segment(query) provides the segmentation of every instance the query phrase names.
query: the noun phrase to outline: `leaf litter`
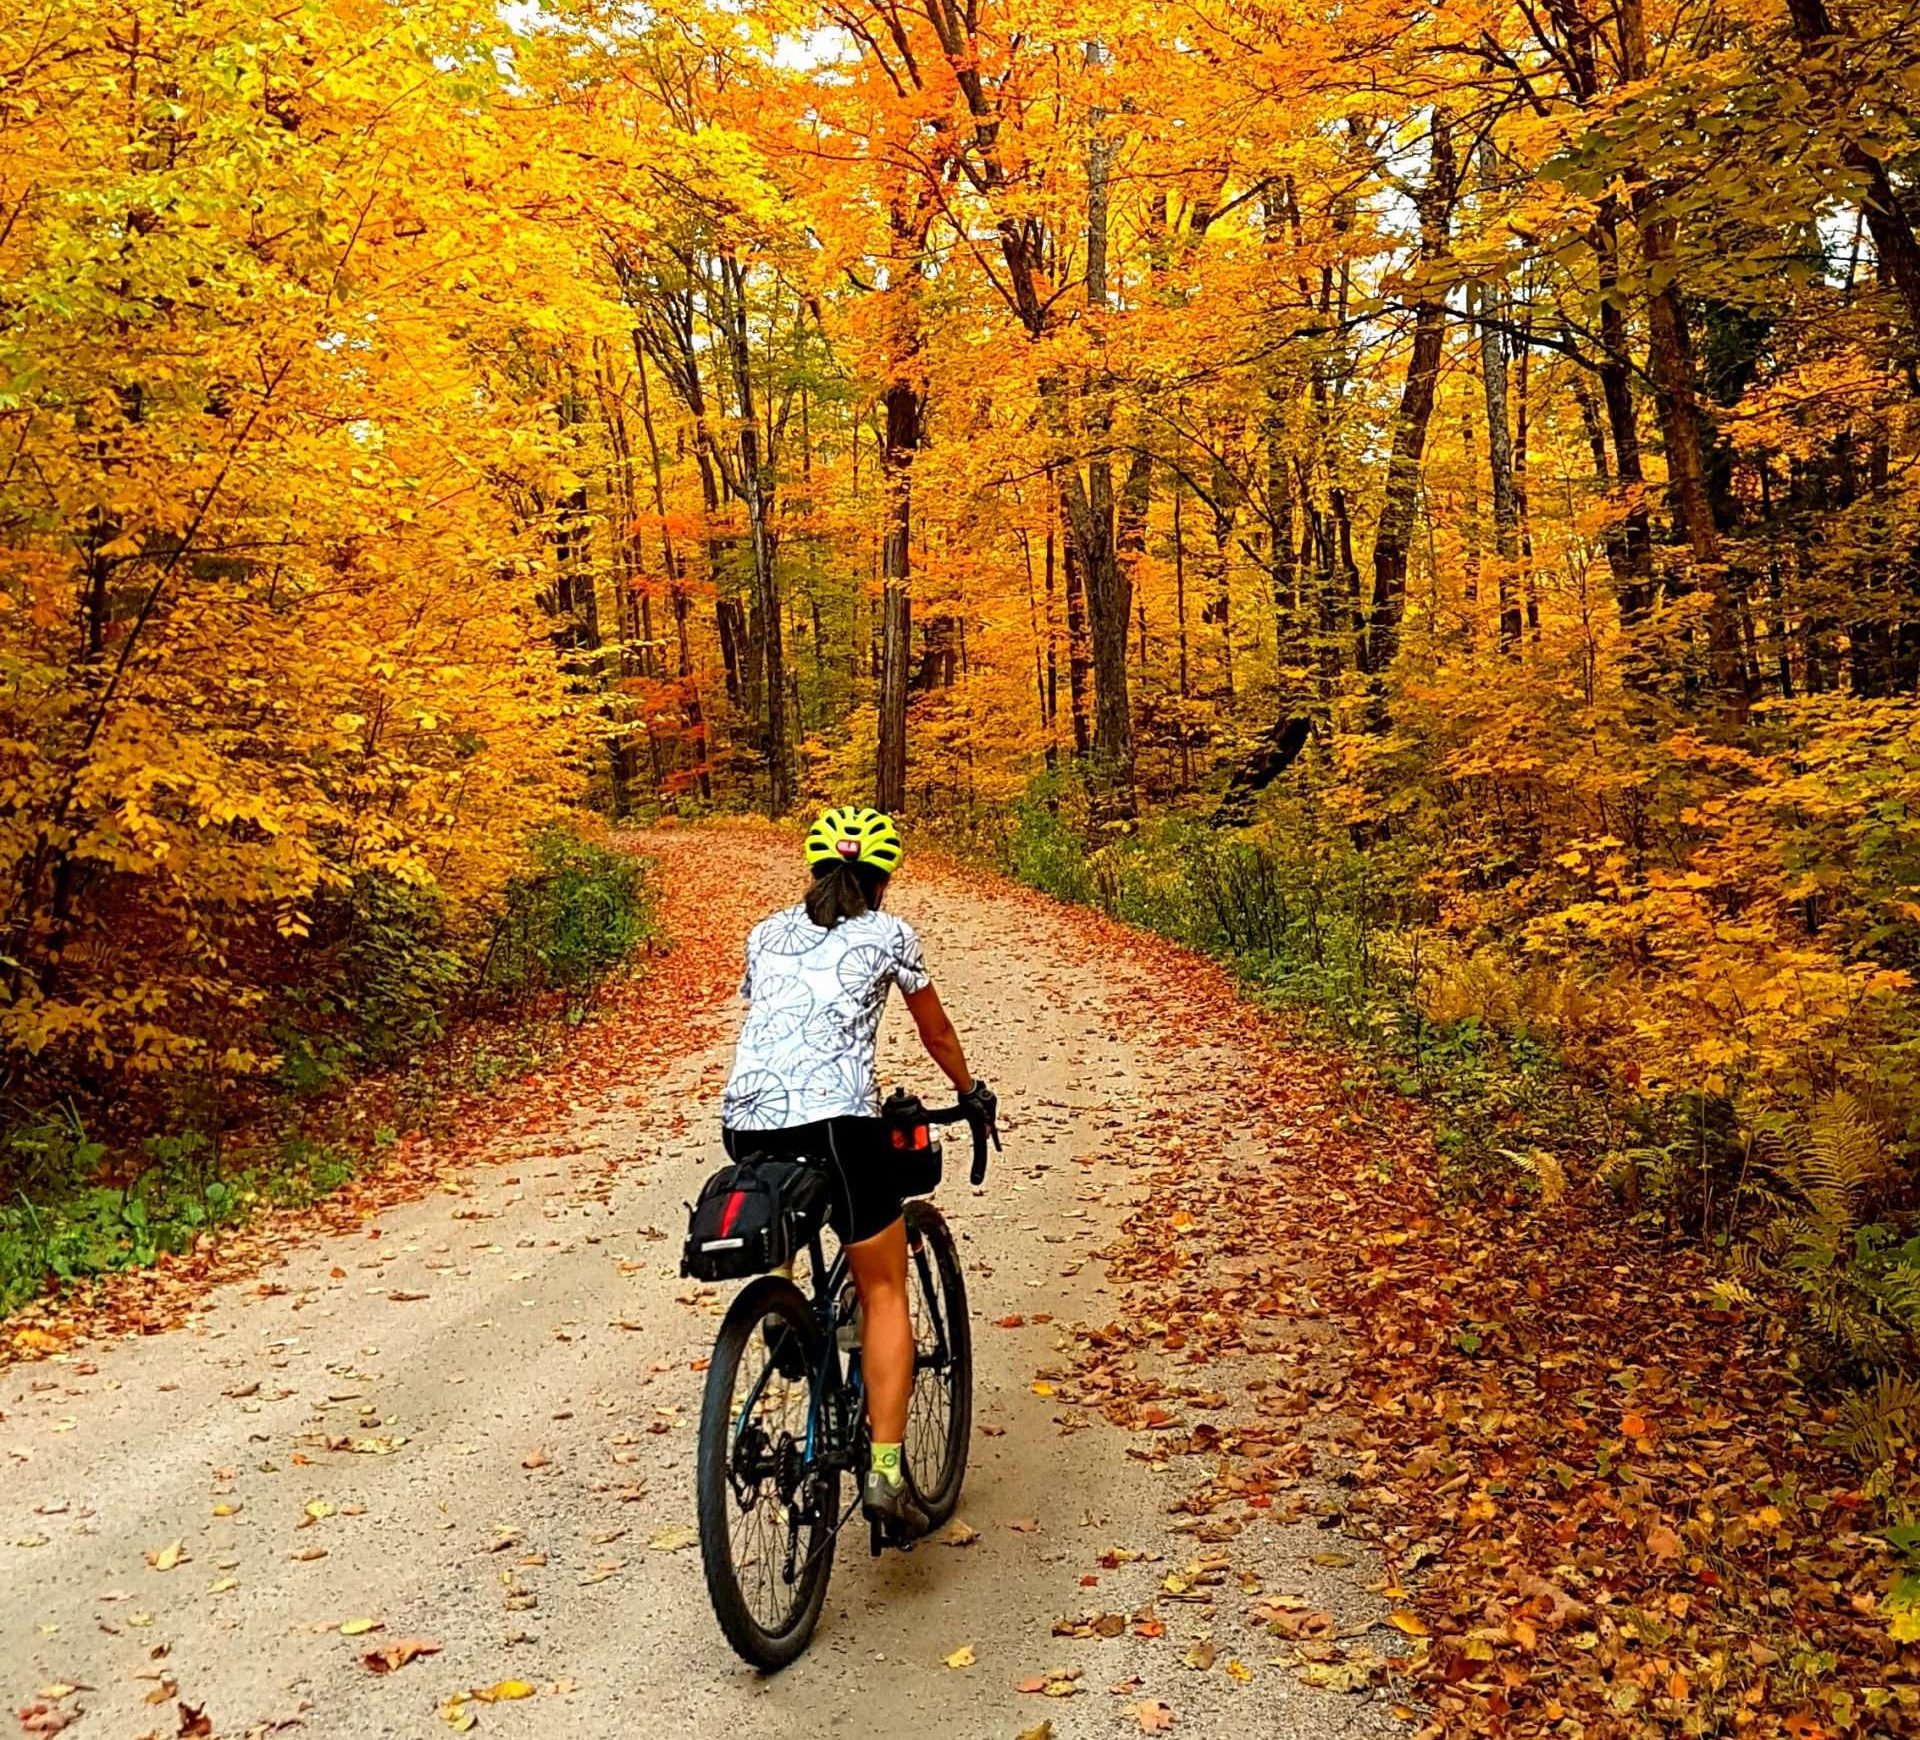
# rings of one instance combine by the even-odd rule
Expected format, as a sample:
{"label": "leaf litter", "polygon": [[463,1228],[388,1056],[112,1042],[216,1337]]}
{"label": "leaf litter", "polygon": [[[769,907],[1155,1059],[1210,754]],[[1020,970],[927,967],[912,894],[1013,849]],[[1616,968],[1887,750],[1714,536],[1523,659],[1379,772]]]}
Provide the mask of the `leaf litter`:
{"label": "leaf litter", "polygon": [[[1752,1320],[1704,1305],[1706,1273],[1688,1252],[1646,1250],[1603,1209],[1576,1199],[1450,1198],[1416,1107],[1358,1078],[1352,1059],[1301,1040],[1245,1003],[1219,966],[1088,911],[1054,912],[1146,968],[1120,1016],[1144,1037],[1203,1035],[1237,1061],[1232,1096],[1182,1093],[1182,1119],[1140,1120],[1115,1141],[1144,1165],[1147,1192],[1104,1257],[1122,1292],[1113,1321],[1072,1327],[1072,1366],[1038,1378],[1052,1396],[1142,1437],[1127,1454],[1156,1463],[1197,1456],[1208,1470],[1182,1502],[1198,1539],[1228,1543],[1256,1523],[1312,1516],[1309,1481],[1339,1483],[1331,1523],[1383,1557],[1394,1597],[1379,1650],[1333,1636],[1332,1615],[1267,1603],[1251,1616],[1294,1651],[1279,1663],[1329,1693],[1410,1680],[1440,1735],[1781,1731],[1806,1740],[1913,1725],[1920,1716],[1920,1659],[1893,1643],[1880,1602],[1885,1557],[1851,1467],[1829,1446],[1833,1429]],[[1181,1412],[1225,1393],[1224,1362],[1258,1354],[1260,1374],[1217,1419],[1182,1427]],[[1169,1575],[1161,1599],[1207,1599],[1213,1591],[1192,1576]],[[1338,1570],[1357,1556],[1330,1548],[1312,1561]]]}

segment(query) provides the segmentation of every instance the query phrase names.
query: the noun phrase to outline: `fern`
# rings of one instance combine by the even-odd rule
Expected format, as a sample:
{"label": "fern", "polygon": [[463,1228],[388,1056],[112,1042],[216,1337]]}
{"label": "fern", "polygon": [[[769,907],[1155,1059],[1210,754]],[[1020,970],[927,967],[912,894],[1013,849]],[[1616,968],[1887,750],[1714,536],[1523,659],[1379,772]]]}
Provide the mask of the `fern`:
{"label": "fern", "polygon": [[1879,1469],[1891,1463],[1901,1448],[1920,1444],[1920,1381],[1899,1373],[1885,1372],[1870,1386],[1854,1393],[1842,1405],[1832,1441],[1867,1469]]}
{"label": "fern", "polygon": [[1795,1148],[1787,1173],[1807,1197],[1831,1218],[1848,1220],[1849,1230],[1863,1219],[1865,1208],[1889,1179],[1892,1169],[1880,1128],[1857,1096],[1843,1091],[1829,1096],[1816,1108],[1803,1142]]}
{"label": "fern", "polygon": [[1770,1120],[1747,1133],[1741,1218],[1750,1229],[1727,1253],[1724,1297],[1746,1300],[1785,1290],[1797,1299],[1803,1320],[1845,1363],[1872,1371],[1898,1362],[1920,1329],[1920,1241],[1903,1247],[1892,1229],[1877,1218],[1900,1179],[1880,1129],[1867,1105],[1850,1093],[1836,1093],[1820,1104],[1800,1132]]}

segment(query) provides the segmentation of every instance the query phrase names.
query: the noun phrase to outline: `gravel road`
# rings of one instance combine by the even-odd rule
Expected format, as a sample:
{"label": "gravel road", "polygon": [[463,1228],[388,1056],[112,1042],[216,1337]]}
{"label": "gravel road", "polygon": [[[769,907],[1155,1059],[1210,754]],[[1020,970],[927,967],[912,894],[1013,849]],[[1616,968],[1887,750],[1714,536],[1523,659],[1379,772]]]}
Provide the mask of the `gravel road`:
{"label": "gravel road", "polygon": [[[1036,1372],[1068,1363],[1066,1324],[1109,1320],[1119,1307],[1098,1254],[1146,1185],[1128,1130],[1196,1110],[1232,1067],[1199,1030],[1142,1032],[1122,1018],[1144,969],[1124,958],[1093,958],[1076,915],[992,885],[908,869],[894,906],[921,930],[943,996],[1007,1113],[1007,1150],[984,1193],[950,1180],[940,1200],[961,1235],[977,1330],[976,1431],[961,1513],[979,1539],[873,1559],[850,1529],[812,1651],[785,1674],[761,1679],[732,1657],[712,1620],[690,1531],[698,1369],[726,1299],[677,1276],[683,1204],[718,1157],[713,1117],[737,1010],[689,1011],[686,1051],[663,1075],[624,1083],[535,1140],[516,1139],[434,1195],[391,1209],[355,1235],[311,1240],[265,1276],[217,1290],[179,1331],[90,1346],[0,1373],[0,1661],[10,1710],[44,1705],[82,1740],[181,1735],[444,1736],[450,1715],[484,1734],[541,1736],[816,1734],[947,1737],[1128,1735],[1170,1720],[1176,1736],[1315,1736],[1400,1731],[1383,1692],[1350,1696],[1307,1685],[1247,1612],[1256,1589],[1302,1597],[1359,1636],[1386,1611],[1363,1551],[1305,1518],[1242,1533],[1185,1599],[1168,1598],[1165,1579],[1207,1554],[1169,1507],[1184,1489],[1181,1458],[1155,1467],[1134,1435],[1035,1391]],[[791,896],[789,867],[760,834],[714,834],[696,849],[724,853],[741,899],[770,907]],[[1060,1616],[1156,1604],[1164,1636],[1055,1637]],[[933,1091],[902,1011],[889,1015],[882,1076]],[[439,1646],[388,1673],[363,1658],[412,1638]],[[512,1680],[532,1686],[526,1698],[446,1705],[448,1696]],[[1079,1670],[1066,1697],[1016,1689],[1052,1669]],[[669,875],[693,837],[660,838]]]}

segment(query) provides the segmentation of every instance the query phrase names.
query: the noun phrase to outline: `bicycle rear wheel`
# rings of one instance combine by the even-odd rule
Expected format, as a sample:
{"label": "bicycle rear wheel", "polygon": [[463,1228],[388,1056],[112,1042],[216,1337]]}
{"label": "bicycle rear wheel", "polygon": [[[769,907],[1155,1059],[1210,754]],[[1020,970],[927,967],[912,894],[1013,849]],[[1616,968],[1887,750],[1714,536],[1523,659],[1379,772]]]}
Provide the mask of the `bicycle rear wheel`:
{"label": "bicycle rear wheel", "polygon": [[934,1526],[948,1521],[957,1506],[969,1458],[972,1403],[972,1343],[965,1284],[953,1232],[934,1204],[917,1198],[906,1205],[909,1307],[915,1342],[915,1369],[906,1430],[906,1473],[917,1498]]}
{"label": "bicycle rear wheel", "polygon": [[765,1276],[738,1295],[722,1323],[706,1378],[699,1433],[696,1478],[700,1543],[708,1591],[722,1630],[737,1653],[763,1672],[787,1666],[805,1649],[821,1611],[831,1571],[840,1496],[839,1472],[810,1453],[810,1424],[817,1421],[816,1391],[822,1380],[823,1335],[800,1290],[788,1281]]}

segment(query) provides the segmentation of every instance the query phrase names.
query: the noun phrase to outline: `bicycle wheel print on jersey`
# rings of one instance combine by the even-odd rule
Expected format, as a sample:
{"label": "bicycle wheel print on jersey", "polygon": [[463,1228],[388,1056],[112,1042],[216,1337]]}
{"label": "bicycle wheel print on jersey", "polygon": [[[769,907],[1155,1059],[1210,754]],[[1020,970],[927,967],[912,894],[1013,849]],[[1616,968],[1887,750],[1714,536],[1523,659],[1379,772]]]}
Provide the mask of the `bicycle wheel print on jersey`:
{"label": "bicycle wheel print on jersey", "polygon": [[[973,1076],[911,926],[883,909],[903,849],[893,822],[868,808],[828,809],[807,834],[804,898],[763,920],[748,936],[742,993],[750,1003],[722,1103],[723,1138],[733,1164],[711,1178],[692,1212],[685,1267],[705,1279],[754,1278],[729,1308],[707,1373],[697,1477],[702,1554],[717,1615],[734,1648],[762,1669],[783,1666],[804,1648],[824,1598],[835,1536],[854,1510],[840,1511],[840,1474],[853,1473],[874,1546],[906,1545],[952,1513],[965,1471],[971,1410],[971,1336],[956,1246],[943,1217],[923,1196],[940,1180],[941,1150],[931,1126],[965,1120],[974,1132],[974,1182],[982,1180],[989,1135],[997,1142],[993,1093]],[[890,990],[898,986],[926,1050],[960,1096],[950,1112],[931,1113],[901,1093],[880,1106],[875,1044]],[[811,1298],[794,1281],[800,1257],[807,1257]],[[824,1224],[840,1246],[828,1264],[820,1235]]]}

